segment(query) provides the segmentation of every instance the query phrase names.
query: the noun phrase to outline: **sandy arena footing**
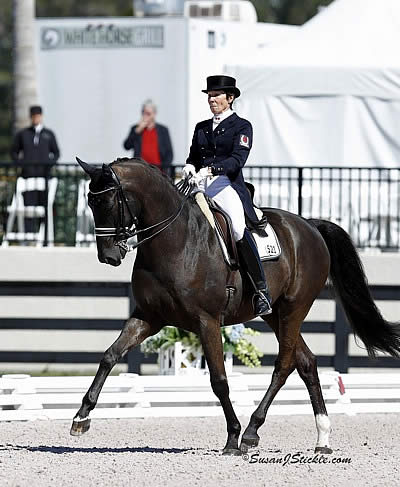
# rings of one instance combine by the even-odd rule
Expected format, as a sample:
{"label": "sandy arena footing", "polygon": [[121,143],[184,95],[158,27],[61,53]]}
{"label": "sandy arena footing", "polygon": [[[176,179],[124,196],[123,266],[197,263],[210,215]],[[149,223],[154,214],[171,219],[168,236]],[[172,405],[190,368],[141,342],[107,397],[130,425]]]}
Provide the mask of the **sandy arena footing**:
{"label": "sandy arena footing", "polygon": [[[334,486],[398,486],[400,481],[400,414],[365,414],[352,417],[341,415],[331,416],[332,428],[331,443],[333,455],[315,457],[316,430],[313,416],[269,417],[260,431],[260,447],[250,451],[249,456],[227,457],[220,455],[226,436],[224,418],[169,418],[122,420],[93,420],[91,430],[84,436],[78,438],[69,436],[70,421],[47,421],[0,423],[0,486],[14,487],[109,486],[149,486],[153,487],[186,486],[196,487],[219,486]],[[247,426],[248,418],[241,418],[242,427]]]}

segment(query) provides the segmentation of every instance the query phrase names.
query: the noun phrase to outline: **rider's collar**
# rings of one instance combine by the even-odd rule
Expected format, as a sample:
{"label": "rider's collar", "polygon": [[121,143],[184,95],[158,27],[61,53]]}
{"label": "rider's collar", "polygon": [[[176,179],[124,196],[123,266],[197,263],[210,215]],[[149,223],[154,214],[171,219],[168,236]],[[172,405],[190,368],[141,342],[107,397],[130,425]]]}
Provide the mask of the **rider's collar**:
{"label": "rider's collar", "polygon": [[219,114],[215,114],[212,119],[214,125],[217,125],[230,116],[234,113],[232,109],[231,110],[230,108]]}

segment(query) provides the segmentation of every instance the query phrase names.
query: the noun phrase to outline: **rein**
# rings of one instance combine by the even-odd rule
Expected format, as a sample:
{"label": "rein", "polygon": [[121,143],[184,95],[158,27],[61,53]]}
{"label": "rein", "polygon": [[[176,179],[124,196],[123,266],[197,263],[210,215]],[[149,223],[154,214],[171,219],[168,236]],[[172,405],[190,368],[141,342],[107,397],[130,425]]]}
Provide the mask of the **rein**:
{"label": "rein", "polygon": [[[179,192],[184,193],[184,198],[176,213],[157,223],[142,229],[136,229],[138,223],[138,219],[132,212],[125,194],[123,190],[122,185],[118,177],[109,165],[113,180],[117,185],[98,192],[89,191],[90,194],[97,195],[112,191],[117,191],[118,213],[118,223],[116,227],[95,227],[95,237],[107,237],[116,236],[117,245],[127,251],[135,249],[144,243],[153,238],[168,228],[180,215],[186,202],[190,196],[190,192],[191,185],[187,180],[179,182],[176,186]],[[132,245],[128,246],[127,240],[150,230],[157,228],[165,223],[165,226],[159,229],[151,235]],[[131,226],[124,226],[125,218],[125,207],[127,208],[131,221]]]}

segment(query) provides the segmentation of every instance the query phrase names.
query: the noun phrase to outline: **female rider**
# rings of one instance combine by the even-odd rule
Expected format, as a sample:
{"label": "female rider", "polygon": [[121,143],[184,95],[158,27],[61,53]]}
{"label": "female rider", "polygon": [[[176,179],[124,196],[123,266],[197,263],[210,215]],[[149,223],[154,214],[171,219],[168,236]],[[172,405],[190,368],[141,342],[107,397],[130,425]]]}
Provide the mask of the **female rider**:
{"label": "female rider", "polygon": [[253,304],[255,315],[259,316],[268,314],[272,312],[271,302],[263,269],[256,245],[250,232],[246,227],[246,221],[257,223],[258,219],[253,207],[252,202],[243,178],[242,169],[248,157],[252,144],[252,127],[250,122],[237,116],[232,109],[234,99],[240,97],[240,91],[236,86],[236,80],[230,76],[219,75],[207,77],[207,89],[202,91],[208,94],[208,101],[213,117],[196,125],[190,150],[183,172],[184,176],[192,175],[201,181],[200,188],[210,197],[230,216],[240,258],[254,288]]}

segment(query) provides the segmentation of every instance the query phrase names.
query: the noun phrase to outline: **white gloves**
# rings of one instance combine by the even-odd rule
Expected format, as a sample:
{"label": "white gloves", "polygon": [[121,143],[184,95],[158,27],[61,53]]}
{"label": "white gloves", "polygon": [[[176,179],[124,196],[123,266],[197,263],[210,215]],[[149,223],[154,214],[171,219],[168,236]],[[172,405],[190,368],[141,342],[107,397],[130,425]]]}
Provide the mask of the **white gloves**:
{"label": "white gloves", "polygon": [[186,164],[182,170],[182,176],[183,178],[187,178],[191,177],[191,181],[197,185],[202,182],[202,181],[208,177],[213,177],[210,167],[204,167],[202,168],[196,173],[195,167],[191,164]]}
{"label": "white gloves", "polygon": [[190,164],[187,164],[183,167],[182,172],[182,177],[185,178],[190,178],[188,177],[193,176],[197,173],[196,172],[194,165]]}
{"label": "white gloves", "polygon": [[212,177],[211,168],[207,167],[203,167],[197,172],[196,177],[198,177],[200,179],[204,179],[208,177]]}
{"label": "white gloves", "polygon": [[209,167],[203,167],[197,172],[193,178],[194,182],[197,186],[201,186],[200,185],[206,178],[211,177],[213,176],[211,172],[211,168]]}

